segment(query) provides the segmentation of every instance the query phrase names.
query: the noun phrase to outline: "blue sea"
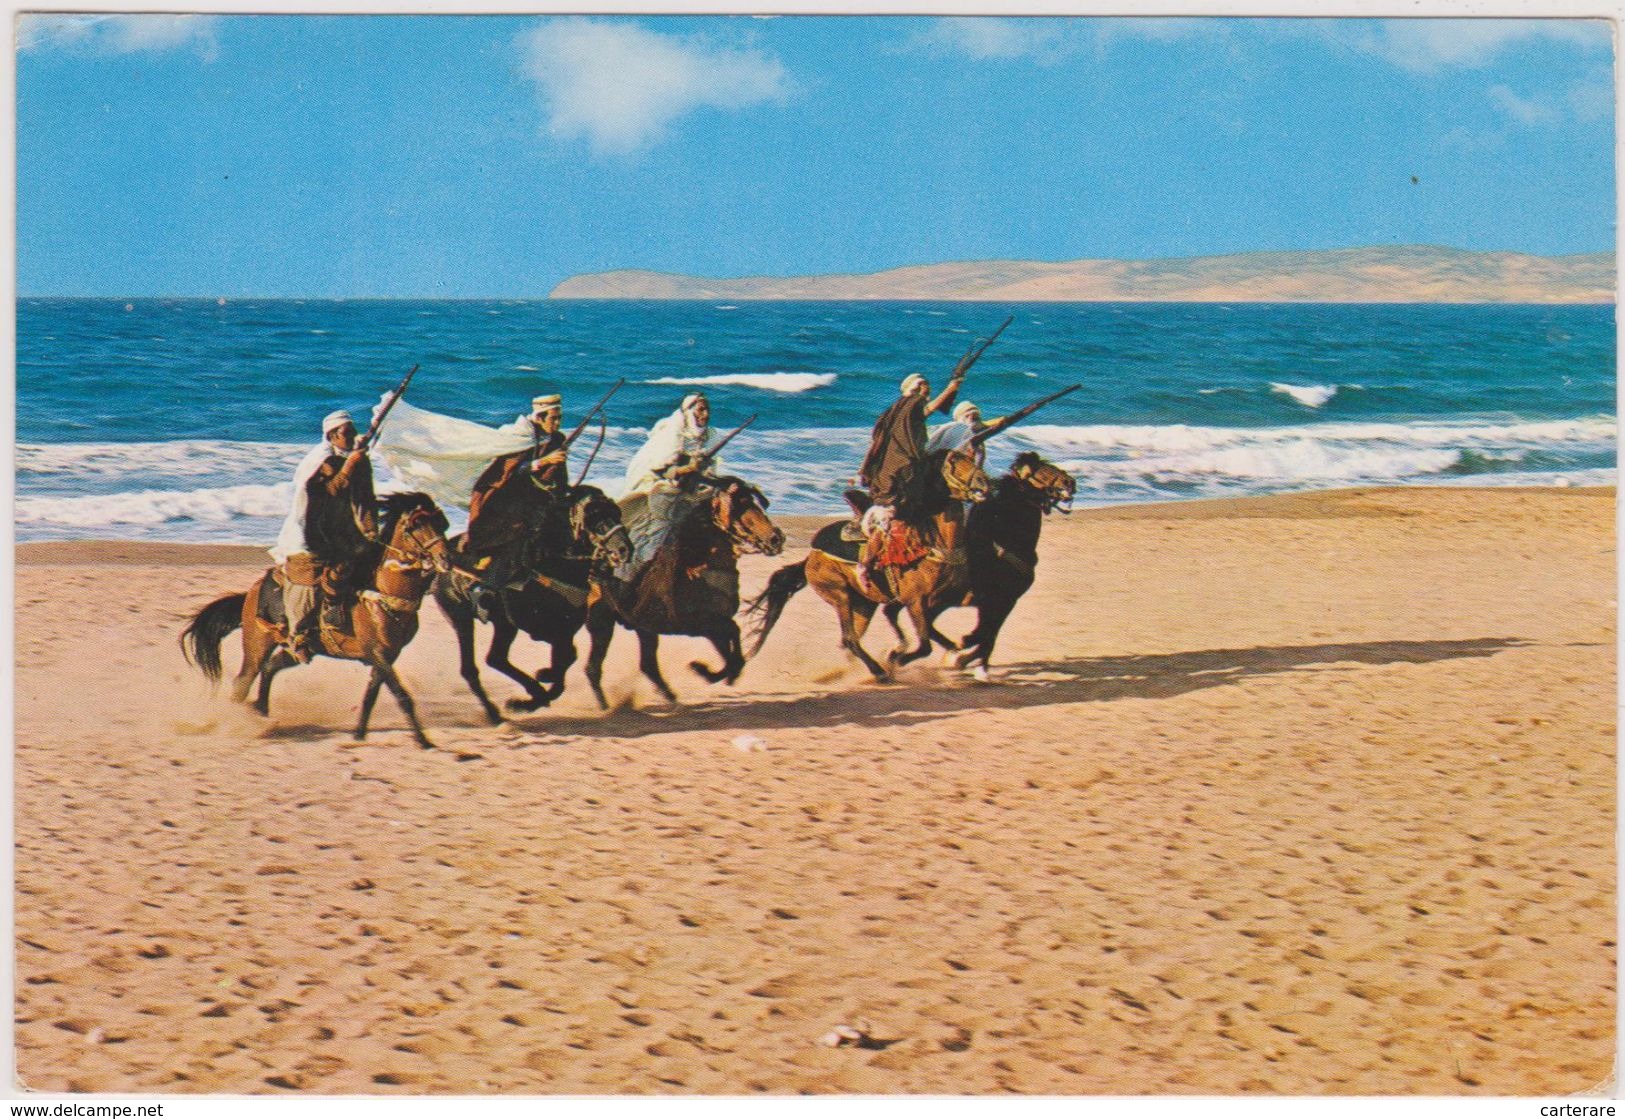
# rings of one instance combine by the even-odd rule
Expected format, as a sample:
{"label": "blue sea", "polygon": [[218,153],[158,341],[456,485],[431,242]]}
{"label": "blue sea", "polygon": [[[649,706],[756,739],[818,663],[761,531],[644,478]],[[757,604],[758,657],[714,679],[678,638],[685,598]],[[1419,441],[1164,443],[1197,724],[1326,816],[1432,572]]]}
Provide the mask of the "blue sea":
{"label": "blue sea", "polygon": [[971,372],[964,394],[992,417],[1076,381],[1085,386],[990,444],[990,465],[1002,470],[1017,452],[1034,449],[1077,474],[1079,506],[1269,493],[1374,484],[1612,485],[1615,474],[1615,339],[1613,306],[838,303],[88,299],[18,300],[16,528],[19,539],[108,538],[270,543],[289,501],[289,475],[328,411],[344,406],[362,416],[414,363],[422,366],[407,397],[417,406],[493,425],[513,420],[543,390],[565,394],[567,427],[618,378],[628,382],[609,406],[610,431],[590,478],[613,492],[642,435],[696,385],[708,391],[719,430],[759,417],[727,450],[728,469],[761,485],[780,512],[834,513],[867,445],[869,429],[908,372],[924,372],[939,386],[964,351],[1011,314],[1015,320]]}

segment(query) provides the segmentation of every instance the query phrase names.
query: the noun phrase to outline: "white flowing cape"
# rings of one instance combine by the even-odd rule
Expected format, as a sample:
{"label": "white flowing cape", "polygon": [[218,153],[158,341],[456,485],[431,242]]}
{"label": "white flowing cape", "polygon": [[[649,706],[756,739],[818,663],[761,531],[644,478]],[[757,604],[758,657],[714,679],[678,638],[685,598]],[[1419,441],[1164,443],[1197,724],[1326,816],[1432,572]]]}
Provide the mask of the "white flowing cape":
{"label": "white flowing cape", "polygon": [[493,458],[531,447],[535,443],[528,415],[520,415],[513,423],[497,428],[420,409],[401,400],[394,407],[383,424],[372,452],[385,463],[402,487],[427,492],[443,507],[467,508],[474,483]]}
{"label": "white flowing cape", "polygon": [[334,451],[330,443],[325,440],[307,452],[296,469],[293,477],[291,505],[277,539],[269,552],[277,564],[281,565],[292,555],[308,551],[305,536],[305,523],[308,511],[308,483],[320,467]]}

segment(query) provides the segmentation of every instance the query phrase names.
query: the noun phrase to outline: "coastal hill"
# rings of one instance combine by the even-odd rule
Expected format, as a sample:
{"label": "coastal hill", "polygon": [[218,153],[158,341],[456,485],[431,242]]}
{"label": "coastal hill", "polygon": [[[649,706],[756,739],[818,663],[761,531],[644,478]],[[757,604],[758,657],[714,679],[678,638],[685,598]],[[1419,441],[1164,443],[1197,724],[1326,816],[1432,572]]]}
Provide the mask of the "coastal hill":
{"label": "coastal hill", "polygon": [[1266,252],[1161,260],[980,261],[911,266],[869,274],[711,279],[639,270],[621,270],[570,277],[553,289],[549,298],[699,300],[820,300],[1262,302],[1613,303],[1616,264],[1612,253],[1547,257],[1508,252],[1477,252],[1432,246],[1389,246],[1297,252]]}

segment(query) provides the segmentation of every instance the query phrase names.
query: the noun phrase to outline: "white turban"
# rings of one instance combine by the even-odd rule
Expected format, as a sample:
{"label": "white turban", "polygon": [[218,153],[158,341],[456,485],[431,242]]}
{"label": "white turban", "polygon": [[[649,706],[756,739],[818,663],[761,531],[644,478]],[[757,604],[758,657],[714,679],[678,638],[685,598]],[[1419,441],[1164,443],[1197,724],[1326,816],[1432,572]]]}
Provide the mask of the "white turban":
{"label": "white turban", "polygon": [[684,397],[680,405],[680,410],[684,412],[688,411],[696,404],[706,400],[705,394],[698,392],[693,392]]}
{"label": "white turban", "polygon": [[353,424],[353,419],[350,413],[344,410],[337,410],[327,415],[322,422],[322,430],[324,437],[329,436],[336,430],[346,424]]}
{"label": "white turban", "polygon": [[954,421],[965,421],[970,413],[975,413],[979,416],[979,407],[975,404],[969,401],[962,401],[953,408],[952,417]]}
{"label": "white turban", "polygon": [[913,391],[920,384],[925,383],[925,378],[921,375],[917,373],[910,373],[901,383],[900,390],[901,394],[906,395]]}

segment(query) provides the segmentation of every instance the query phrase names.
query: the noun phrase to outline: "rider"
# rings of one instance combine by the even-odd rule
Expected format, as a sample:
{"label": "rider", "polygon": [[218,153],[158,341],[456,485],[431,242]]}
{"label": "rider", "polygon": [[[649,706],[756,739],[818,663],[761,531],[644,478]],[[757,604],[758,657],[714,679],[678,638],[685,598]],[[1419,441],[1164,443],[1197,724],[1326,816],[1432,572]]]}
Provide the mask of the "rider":
{"label": "rider", "polygon": [[567,450],[562,432],[562,399],[557,393],[534,397],[529,422],[533,439],[532,446],[494,458],[475,482],[469,504],[469,515],[464,548],[480,578],[471,595],[478,615],[487,619],[497,591],[516,579],[525,561],[524,550],[559,496],[568,488]]}
{"label": "rider", "polygon": [[628,464],[623,499],[643,495],[646,501],[632,504],[626,525],[634,547],[633,564],[638,567],[652,557],[686,513],[705,498],[705,483],[717,477],[719,461],[716,456],[704,457],[715,441],[709,429],[710,408],[707,398],[697,391],[684,397],[677,411],[655,423],[647,441]]}
{"label": "rider", "polygon": [[[951,422],[933,429],[926,445],[926,451],[928,455],[939,450],[963,450],[972,438],[999,421],[983,421],[978,405],[968,401],[961,401],[953,409]],[[975,444],[972,452],[979,467],[985,466],[986,441]]]}
{"label": "rider", "polygon": [[952,377],[942,392],[932,399],[929,382],[922,374],[912,373],[901,382],[899,397],[880,416],[873,429],[870,448],[859,471],[858,481],[868,486],[872,505],[862,518],[867,539],[859,565],[859,575],[867,581],[871,567],[898,560],[897,550],[886,548],[893,518],[901,511],[903,521],[911,514],[908,506],[916,494],[920,479],[915,476],[927,453],[926,416],[949,408],[963,381],[963,374]]}
{"label": "rider", "polygon": [[330,607],[342,611],[346,592],[358,562],[365,558],[376,534],[376,513],[371,462],[349,413],[342,410],[327,414],[322,423],[323,441],[305,455],[294,473],[292,503],[277,541],[270,550],[285,578],[283,597],[288,632],[285,644],[300,663],[307,663],[313,653],[311,626],[320,590],[325,592]]}

